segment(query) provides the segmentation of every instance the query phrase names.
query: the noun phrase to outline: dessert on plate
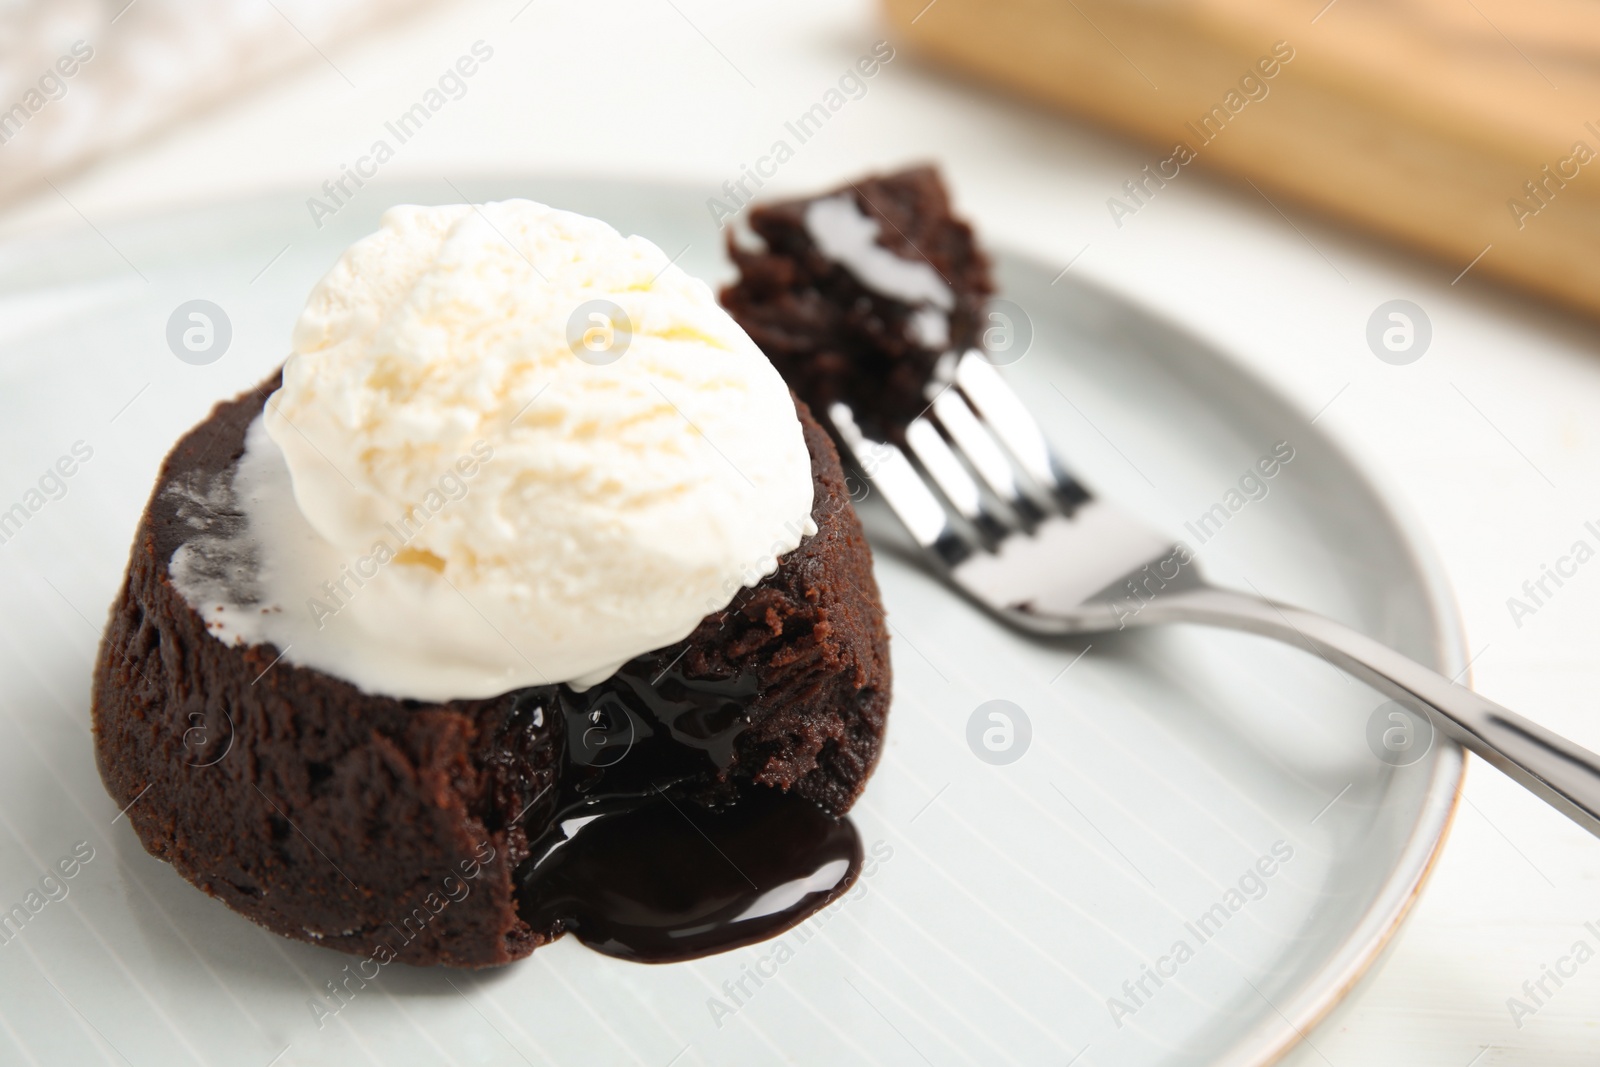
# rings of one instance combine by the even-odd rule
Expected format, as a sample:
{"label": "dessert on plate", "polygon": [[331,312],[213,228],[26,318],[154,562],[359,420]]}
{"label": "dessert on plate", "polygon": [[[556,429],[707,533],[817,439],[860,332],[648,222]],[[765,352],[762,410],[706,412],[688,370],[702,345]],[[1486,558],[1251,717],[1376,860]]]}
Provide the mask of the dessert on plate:
{"label": "dessert on plate", "polygon": [[386,961],[485,967],[519,958],[566,932],[613,956],[652,961],[687,958],[757,940],[796,923],[849,888],[861,847],[845,819],[880,754],[890,694],[886,631],[870,558],[832,442],[743,329],[655,246],[597,221],[522,200],[481,206],[395,207],[314,289],[281,372],[212,411],[167,456],[141,521],[95,668],[93,710],[97,765],[146,849],[200,888],[273,932]]}

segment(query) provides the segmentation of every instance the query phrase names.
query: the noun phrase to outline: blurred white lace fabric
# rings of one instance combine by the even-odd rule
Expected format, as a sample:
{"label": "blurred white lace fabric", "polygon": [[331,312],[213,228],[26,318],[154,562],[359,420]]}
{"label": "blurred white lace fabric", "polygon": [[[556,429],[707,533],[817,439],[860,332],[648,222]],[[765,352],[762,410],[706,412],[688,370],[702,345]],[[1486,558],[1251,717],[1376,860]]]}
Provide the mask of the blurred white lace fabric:
{"label": "blurred white lace fabric", "polygon": [[0,0],[0,201],[42,185],[43,181],[217,100],[281,68],[302,62],[326,62],[325,51],[340,39],[384,19],[421,6],[429,0],[131,0]]}

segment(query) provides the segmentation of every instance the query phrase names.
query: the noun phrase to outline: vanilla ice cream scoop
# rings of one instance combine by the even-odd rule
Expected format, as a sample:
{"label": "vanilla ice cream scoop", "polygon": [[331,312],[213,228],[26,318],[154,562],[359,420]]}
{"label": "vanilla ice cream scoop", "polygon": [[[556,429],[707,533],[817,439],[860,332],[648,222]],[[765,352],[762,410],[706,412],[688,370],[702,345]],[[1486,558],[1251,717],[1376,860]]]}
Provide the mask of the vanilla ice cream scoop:
{"label": "vanilla ice cream scoop", "polygon": [[234,483],[249,516],[261,577],[260,605],[213,624],[219,635],[293,645],[286,658],[342,676],[369,691],[430,700],[492,696],[522,686],[559,682],[590,686],[636,655],[678,641],[814,531],[810,458],[789,390],[765,356],[720,307],[706,284],[687,275],[646,239],[622,236],[603,222],[524,200],[473,206],[397,207],[385,214],[379,231],[355,244],[314,290],[297,326],[282,382],[251,435]]}

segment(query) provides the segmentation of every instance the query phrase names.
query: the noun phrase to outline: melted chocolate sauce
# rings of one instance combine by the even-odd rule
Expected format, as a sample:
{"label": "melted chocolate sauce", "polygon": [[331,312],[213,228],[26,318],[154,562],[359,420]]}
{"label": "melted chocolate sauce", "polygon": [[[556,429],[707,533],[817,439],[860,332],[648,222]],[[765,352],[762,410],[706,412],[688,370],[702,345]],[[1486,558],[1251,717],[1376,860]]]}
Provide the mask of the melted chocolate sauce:
{"label": "melted chocolate sauce", "polygon": [[804,798],[749,785],[735,803],[721,805],[712,777],[732,761],[734,741],[749,724],[748,706],[759,686],[751,675],[715,680],[689,679],[661,654],[634,659],[609,680],[580,694],[562,685],[528,690],[518,699],[517,714],[538,725],[546,714],[564,717],[566,745],[557,793],[530,815],[533,825],[549,825],[517,872],[521,916],[536,930],[566,930],[597,952],[643,962],[672,962],[726,951],[776,935],[794,926],[848,890],[859,873],[862,856],[858,835],[849,820],[835,819]]}
{"label": "melted chocolate sauce", "polygon": [[565,826],[570,834],[523,872],[522,917],[538,930],[558,923],[586,945],[605,954],[642,962],[670,962],[721,952],[771,937],[796,925],[851,887],[863,857],[857,833],[849,820],[836,820],[805,799],[759,788],[725,811],[711,811],[665,792],[654,798],[599,811],[573,812]]}

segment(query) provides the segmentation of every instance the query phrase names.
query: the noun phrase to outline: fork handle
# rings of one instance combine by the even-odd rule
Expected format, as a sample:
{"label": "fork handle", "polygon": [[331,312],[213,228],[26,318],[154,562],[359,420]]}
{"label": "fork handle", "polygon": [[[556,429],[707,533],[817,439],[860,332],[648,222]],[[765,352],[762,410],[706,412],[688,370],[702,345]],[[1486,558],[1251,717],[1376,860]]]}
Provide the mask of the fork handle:
{"label": "fork handle", "polygon": [[1206,587],[1155,597],[1128,623],[1185,622],[1215,625],[1273,638],[1314,652],[1398,702],[1427,715],[1437,729],[1504,772],[1595,836],[1600,836],[1600,756],[1512,712],[1357,631],[1318,614],[1245,593]]}

